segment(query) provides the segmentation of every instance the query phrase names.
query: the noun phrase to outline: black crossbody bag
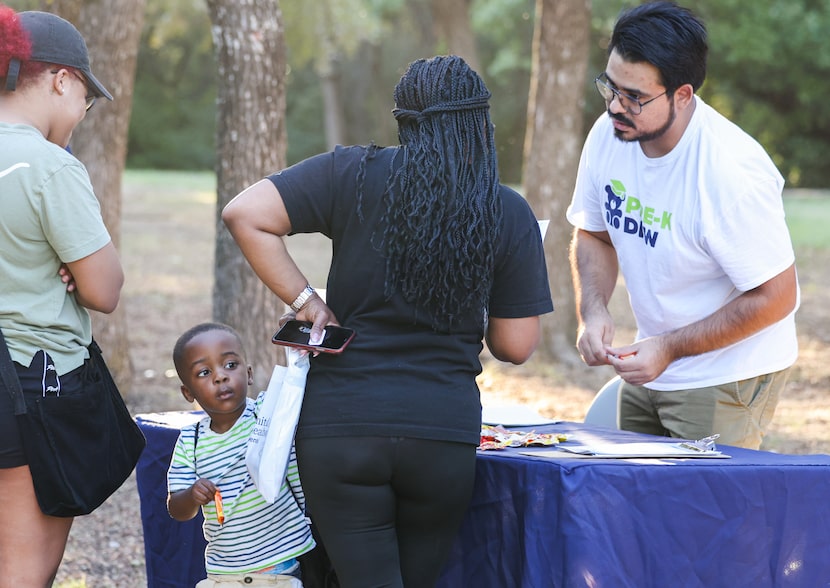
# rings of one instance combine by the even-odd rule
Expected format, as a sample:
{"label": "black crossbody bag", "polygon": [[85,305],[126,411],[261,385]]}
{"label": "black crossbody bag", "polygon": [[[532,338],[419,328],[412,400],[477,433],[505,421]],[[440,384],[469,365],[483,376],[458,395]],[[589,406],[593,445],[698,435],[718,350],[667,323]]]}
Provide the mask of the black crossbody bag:
{"label": "black crossbody bag", "polygon": [[39,392],[30,394],[22,390],[4,338],[0,331],[0,373],[4,386],[11,396],[39,506],[45,515],[70,517],[88,514],[97,508],[122,485],[132,472],[146,443],[144,435],[130,414],[114,382],[97,343],[93,340],[89,347],[90,360],[83,372],[83,391],[77,394],[46,396]]}

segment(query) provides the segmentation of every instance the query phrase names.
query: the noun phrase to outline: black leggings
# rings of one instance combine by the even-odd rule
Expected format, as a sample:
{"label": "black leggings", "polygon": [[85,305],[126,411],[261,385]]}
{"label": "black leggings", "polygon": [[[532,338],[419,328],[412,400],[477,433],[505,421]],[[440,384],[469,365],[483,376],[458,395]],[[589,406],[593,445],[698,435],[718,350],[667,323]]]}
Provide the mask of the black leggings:
{"label": "black leggings", "polygon": [[448,556],[472,493],[475,471],[475,445],[409,438],[368,436],[297,439],[296,448],[301,479],[309,510],[336,570],[342,588],[427,588],[435,584]]}

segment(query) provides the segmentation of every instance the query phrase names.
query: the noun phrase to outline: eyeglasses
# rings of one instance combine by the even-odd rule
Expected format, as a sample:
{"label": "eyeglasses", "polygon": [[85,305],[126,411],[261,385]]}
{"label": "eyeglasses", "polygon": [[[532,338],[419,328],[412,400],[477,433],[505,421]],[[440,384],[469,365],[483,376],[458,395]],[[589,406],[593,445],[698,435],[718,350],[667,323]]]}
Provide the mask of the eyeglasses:
{"label": "eyeglasses", "polygon": [[[96,101],[97,97],[93,94],[89,93],[85,96],[86,104],[86,112],[90,110]],[[86,78],[74,70],[67,70],[77,77],[83,83],[88,93],[89,92],[89,87]],[[56,74],[61,70],[51,70],[51,74]]]}
{"label": "eyeglasses", "polygon": [[615,96],[621,106],[630,114],[635,116],[640,114],[644,106],[667,94],[667,90],[660,94],[642,103],[637,97],[622,92],[609,84],[605,72],[596,77],[594,81],[597,89],[599,93],[608,105],[612,102]]}

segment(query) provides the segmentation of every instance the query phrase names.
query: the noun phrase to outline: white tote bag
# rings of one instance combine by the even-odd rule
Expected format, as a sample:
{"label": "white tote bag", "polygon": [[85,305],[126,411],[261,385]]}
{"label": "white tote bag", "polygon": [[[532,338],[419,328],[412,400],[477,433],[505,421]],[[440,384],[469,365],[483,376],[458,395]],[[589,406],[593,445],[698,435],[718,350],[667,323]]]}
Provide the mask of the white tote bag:
{"label": "white tote bag", "polygon": [[309,365],[309,355],[292,348],[286,348],[287,366],[275,366],[264,398],[259,407],[256,424],[248,440],[246,458],[246,464],[255,485],[264,498],[271,503],[275,501],[285,480],[288,463],[302,404]]}

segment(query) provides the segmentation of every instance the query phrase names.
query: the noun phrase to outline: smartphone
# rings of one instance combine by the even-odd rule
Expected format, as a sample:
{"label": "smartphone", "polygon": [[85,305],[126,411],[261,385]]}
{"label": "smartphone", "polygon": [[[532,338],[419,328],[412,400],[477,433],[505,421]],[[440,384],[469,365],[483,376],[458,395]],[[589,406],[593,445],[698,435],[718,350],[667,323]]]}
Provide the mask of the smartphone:
{"label": "smartphone", "polygon": [[311,322],[295,320],[288,320],[283,327],[276,332],[272,338],[274,344],[289,346],[316,351],[336,354],[341,353],[355,336],[355,331],[345,327],[329,325],[325,327],[323,339],[319,345],[310,345],[309,340],[312,326]]}

